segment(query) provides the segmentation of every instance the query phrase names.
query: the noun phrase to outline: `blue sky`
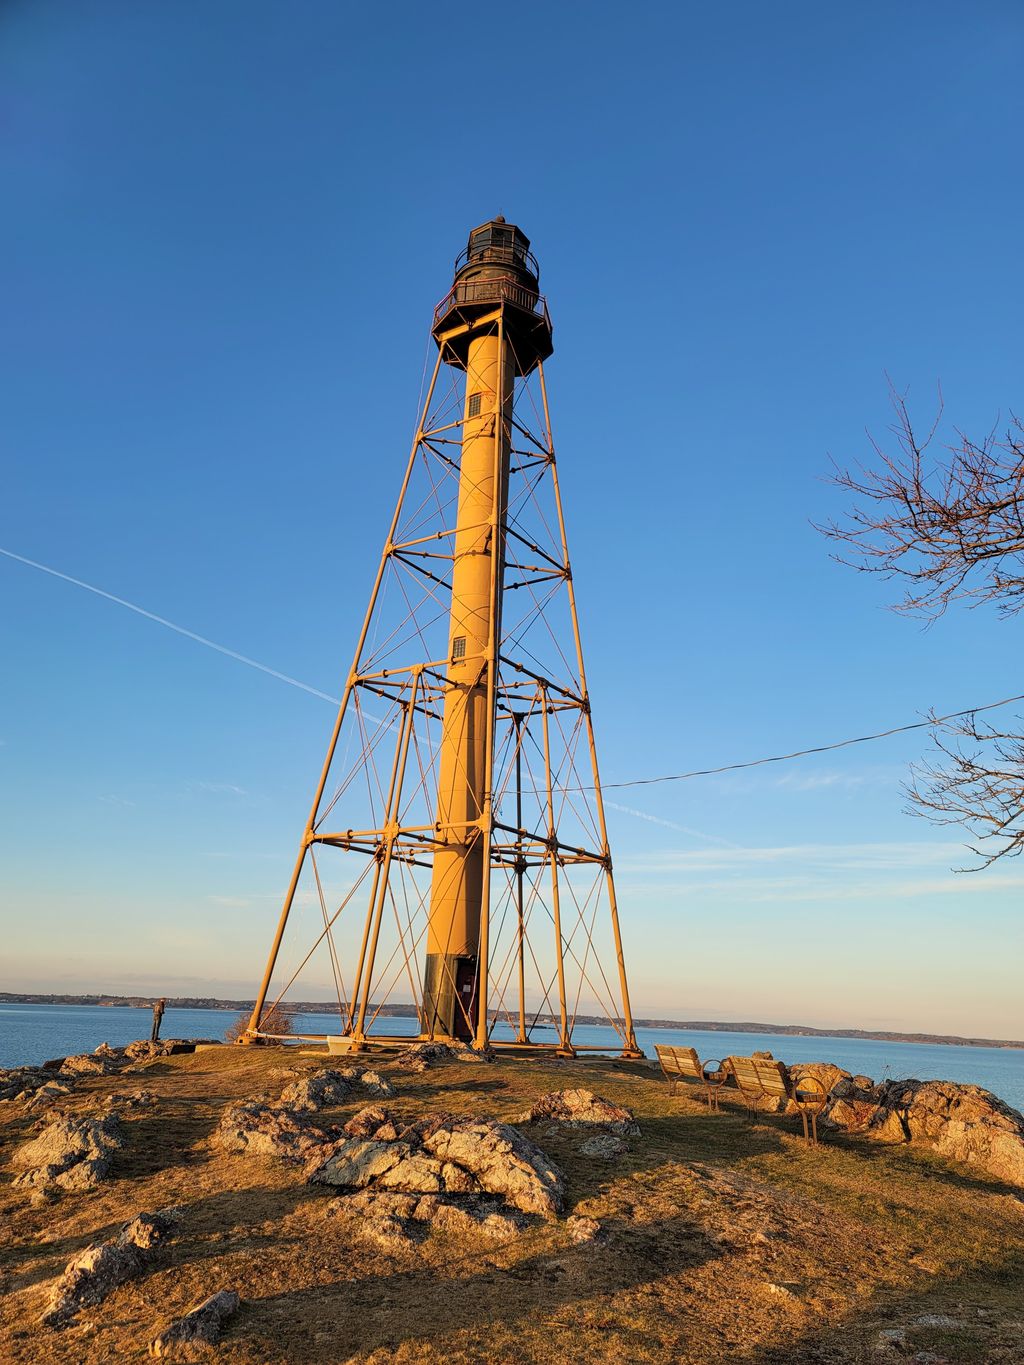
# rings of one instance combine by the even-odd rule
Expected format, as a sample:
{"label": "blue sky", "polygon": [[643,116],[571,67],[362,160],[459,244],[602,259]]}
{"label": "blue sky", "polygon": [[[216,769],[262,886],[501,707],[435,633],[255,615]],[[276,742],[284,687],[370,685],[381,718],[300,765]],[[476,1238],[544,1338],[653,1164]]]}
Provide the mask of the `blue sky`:
{"label": "blue sky", "polygon": [[[515,12],[455,6],[231,3],[206,6],[12,0],[0,10],[2,492],[0,546],[95,584],[329,693],[341,687],[415,420],[431,314],[469,227],[500,211],[531,235],[554,318],[556,351],[548,372],[602,765],[609,781],[721,764],[850,735],[1021,691],[1020,626],[983,611],[954,613],[927,631],[886,611],[888,588],[834,564],[811,522],[842,510],[828,463],[868,458],[866,430],[885,435],[888,372],[928,422],[941,380],[950,421],[977,433],[1020,404],[1021,11],[1017,3],[824,6],[520,5]],[[331,706],[26,566],[0,559],[0,848],[7,987],[249,994],[260,970],[332,720]],[[1020,1035],[1021,868],[957,878],[958,837],[903,815],[900,782],[925,743],[920,735],[749,774],[608,793],[636,1012]]]}

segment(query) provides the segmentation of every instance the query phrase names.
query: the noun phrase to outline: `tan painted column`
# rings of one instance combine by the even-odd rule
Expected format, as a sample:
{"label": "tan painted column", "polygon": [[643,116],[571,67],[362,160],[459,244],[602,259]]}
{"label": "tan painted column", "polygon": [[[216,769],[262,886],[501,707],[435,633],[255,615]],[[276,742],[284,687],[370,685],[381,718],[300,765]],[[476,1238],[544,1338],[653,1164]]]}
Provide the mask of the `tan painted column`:
{"label": "tan painted column", "polygon": [[[500,638],[500,620],[492,620],[492,599],[500,606],[504,545],[492,543],[492,525],[503,526],[507,494],[513,373],[510,349],[497,334],[472,339],[468,351],[462,452],[449,633],[449,663],[440,754],[437,810],[438,838],[446,844],[436,852],[433,866],[424,988],[425,1032],[431,1036],[473,1037],[472,1008],[480,929],[481,902],[485,875],[482,832],[479,823],[484,809],[487,750],[487,669],[489,656]],[[496,573],[498,590],[492,597],[492,576]],[[504,404],[506,420],[502,420],[497,406]]]}

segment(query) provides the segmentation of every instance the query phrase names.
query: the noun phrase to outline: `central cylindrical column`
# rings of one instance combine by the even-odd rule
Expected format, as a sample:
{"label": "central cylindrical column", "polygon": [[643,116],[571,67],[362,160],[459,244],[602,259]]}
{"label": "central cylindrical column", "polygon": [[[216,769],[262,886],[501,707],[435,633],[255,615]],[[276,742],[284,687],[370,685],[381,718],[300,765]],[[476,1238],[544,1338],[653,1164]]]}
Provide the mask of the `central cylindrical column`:
{"label": "central cylindrical column", "polygon": [[436,818],[439,847],[434,855],[424,985],[424,1031],[428,1036],[472,1038],[481,910],[485,876],[482,818],[485,812],[488,732],[488,663],[497,655],[510,443],[510,417],[514,376],[511,349],[500,334],[491,333],[470,339],[466,361],[466,390],[450,613],[449,662],[444,704]]}

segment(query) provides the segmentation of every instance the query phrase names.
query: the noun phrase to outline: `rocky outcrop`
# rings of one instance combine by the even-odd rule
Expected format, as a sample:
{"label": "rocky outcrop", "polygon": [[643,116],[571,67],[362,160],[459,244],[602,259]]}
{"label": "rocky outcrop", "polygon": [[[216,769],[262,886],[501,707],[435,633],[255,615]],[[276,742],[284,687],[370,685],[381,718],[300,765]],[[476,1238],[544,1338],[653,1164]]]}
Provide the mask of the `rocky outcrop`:
{"label": "rocky outcrop", "polygon": [[141,1213],[129,1222],[115,1239],[88,1248],[70,1261],[55,1285],[41,1320],[46,1327],[61,1328],[69,1324],[82,1308],[99,1304],[119,1285],[142,1274],[146,1267],[150,1252],[171,1234],[174,1224],[170,1215]]}
{"label": "rocky outcrop", "polygon": [[109,1112],[97,1118],[58,1116],[46,1123],[38,1137],[18,1148],[11,1158],[11,1164],[24,1170],[14,1181],[14,1185],[48,1189],[55,1187],[70,1191],[91,1190],[108,1173],[112,1156],[123,1144],[120,1122],[115,1112]]}
{"label": "rocky outcrop", "polygon": [[54,1077],[39,1087],[26,1099],[25,1104],[26,1110],[37,1111],[48,1107],[56,1101],[64,1099],[73,1092],[74,1084],[73,1078]]}
{"label": "rocky outcrop", "polygon": [[849,1072],[835,1064],[827,1062],[809,1062],[805,1063],[795,1063],[787,1068],[791,1077],[797,1084],[810,1083],[808,1088],[816,1092],[819,1087],[827,1094],[832,1092],[835,1087],[852,1079]]}
{"label": "rocky outcrop", "polygon": [[197,1038],[167,1038],[154,1043],[148,1040],[140,1040],[127,1045],[122,1051],[126,1059],[133,1062],[144,1062],[150,1059],[194,1052],[199,1047],[223,1046],[223,1039]]}
{"label": "rocky outcrop", "polygon": [[391,1111],[382,1106],[372,1105],[362,1109],[345,1124],[343,1130],[347,1136],[359,1138],[376,1138],[382,1141],[394,1141],[399,1135],[399,1128]]}
{"label": "rocky outcrop", "polygon": [[363,1070],[354,1067],[345,1069],[341,1074],[344,1078],[355,1084],[366,1093],[381,1098],[394,1098],[397,1092],[391,1082],[377,1071],[373,1070]]}
{"label": "rocky outcrop", "polygon": [[301,1078],[285,1088],[280,1097],[280,1105],[312,1113],[326,1107],[333,1107],[345,1102],[351,1092],[348,1080],[335,1070],[324,1069]]}
{"label": "rocky outcrop", "polygon": [[74,1078],[70,1076],[56,1076],[51,1068],[26,1066],[0,1070],[0,1101],[14,1100],[23,1102],[30,1106],[41,1091],[46,1091],[50,1098],[57,1098],[56,1090],[66,1094],[74,1085]]}
{"label": "rocky outcrop", "polygon": [[212,1139],[214,1145],[231,1154],[266,1156],[303,1162],[334,1140],[333,1135],[309,1123],[306,1118],[307,1111],[301,1111],[265,1101],[237,1101],[227,1106]]}
{"label": "rocky outcrop", "polygon": [[511,1126],[488,1119],[445,1119],[425,1127],[423,1142],[426,1149],[443,1162],[460,1167],[477,1181],[481,1190],[499,1194],[509,1203],[523,1211],[553,1218],[561,1211],[564,1195],[564,1179],[561,1172],[538,1147]]}
{"label": "rocky outcrop", "polygon": [[125,1056],[124,1049],[115,1050],[102,1043],[96,1052],[65,1057],[60,1069],[63,1074],[82,1075],[90,1074],[103,1075],[115,1074],[128,1065],[131,1059]]}
{"label": "rocky outcrop", "polygon": [[110,1075],[143,1063],[155,1058],[194,1052],[198,1046],[216,1046],[222,1043],[221,1039],[185,1038],[167,1038],[154,1043],[148,1040],[138,1040],[121,1047],[113,1047],[107,1042],[101,1043],[93,1052],[52,1059],[44,1064],[47,1071],[61,1071],[65,1077],[72,1075]]}
{"label": "rocky outcrop", "polygon": [[[564,1177],[542,1151],[511,1126],[491,1120],[434,1115],[406,1127],[398,1139],[396,1126],[389,1120],[377,1128],[374,1138],[348,1137],[308,1160],[307,1177],[313,1184],[352,1189],[368,1188],[418,1195],[498,1195],[507,1204],[524,1212],[553,1218],[561,1209],[564,1196]],[[382,1139],[379,1130],[385,1126],[396,1133],[395,1138]]]}
{"label": "rocky outcrop", "polygon": [[575,1128],[598,1128],[621,1137],[640,1135],[640,1129],[630,1109],[615,1104],[585,1089],[569,1089],[547,1094],[538,1099],[526,1113],[517,1117],[516,1123],[538,1122],[545,1119]]}
{"label": "rocky outcrop", "polygon": [[359,1215],[358,1227],[362,1236],[387,1250],[394,1250],[417,1243],[430,1228],[462,1238],[473,1233],[495,1242],[510,1240],[521,1233],[526,1221],[508,1210],[497,1197],[483,1196],[470,1200],[458,1200],[435,1194],[422,1195],[384,1191],[375,1188],[363,1190],[336,1201],[330,1211],[334,1213],[350,1212]]}
{"label": "rocky outcrop", "polygon": [[321,1160],[329,1147],[344,1147],[346,1139],[377,1136],[377,1129],[383,1129],[382,1137],[392,1141],[399,1136],[388,1111],[376,1106],[364,1108],[342,1129],[332,1126],[328,1129],[314,1125],[309,1119],[321,1109],[334,1107],[349,1100],[356,1084],[371,1094],[394,1095],[394,1088],[376,1072],[350,1068],[342,1072],[324,1069],[303,1077],[286,1087],[278,1101],[256,1100],[234,1102],[228,1105],[213,1136],[214,1145],[229,1153],[265,1156],[305,1162],[320,1155]]}
{"label": "rocky outcrop", "polygon": [[154,1357],[163,1358],[177,1354],[179,1347],[195,1343],[216,1344],[219,1340],[224,1322],[237,1311],[240,1305],[240,1296],[234,1290],[223,1290],[214,1294],[173,1322],[149,1343],[149,1354]]}
{"label": "rocky outcrop", "polygon": [[821,1121],[826,1125],[887,1142],[908,1142],[928,1146],[943,1157],[976,1167],[1007,1183],[1024,1187],[1024,1116],[981,1087],[944,1081],[893,1080],[863,1087],[850,1078],[836,1085]]}
{"label": "rocky outcrop", "polygon": [[455,1060],[455,1050],[446,1043],[423,1042],[413,1044],[394,1059],[394,1066],[420,1073],[432,1066]]}
{"label": "rocky outcrop", "polygon": [[[311,1183],[350,1188],[361,1188],[388,1174],[412,1156],[412,1148],[407,1142],[382,1142],[354,1138],[344,1140],[333,1145],[330,1156],[307,1169]],[[391,1188],[422,1189],[438,1190],[441,1186],[435,1175],[428,1185],[403,1183],[400,1175],[398,1181],[390,1181]]]}
{"label": "rocky outcrop", "polygon": [[410,1071],[421,1072],[432,1066],[454,1061],[476,1063],[493,1061],[495,1056],[494,1050],[489,1047],[480,1051],[465,1043],[419,1042],[411,1045],[395,1059],[394,1065]]}
{"label": "rocky outcrop", "polygon": [[390,1082],[377,1071],[362,1069],[354,1066],[341,1070],[323,1069],[302,1077],[291,1084],[281,1094],[279,1103],[296,1110],[311,1112],[345,1103],[356,1089],[379,1098],[394,1098],[396,1091]]}

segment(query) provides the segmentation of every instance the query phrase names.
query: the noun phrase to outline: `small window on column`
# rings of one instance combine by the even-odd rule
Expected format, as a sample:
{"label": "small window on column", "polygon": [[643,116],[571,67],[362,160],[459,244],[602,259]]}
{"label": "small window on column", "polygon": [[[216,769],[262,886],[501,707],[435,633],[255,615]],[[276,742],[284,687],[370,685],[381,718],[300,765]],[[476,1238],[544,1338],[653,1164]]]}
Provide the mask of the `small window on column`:
{"label": "small window on column", "polygon": [[465,659],[466,654],[466,637],[455,637],[452,643],[452,661]]}
{"label": "small window on column", "polygon": [[480,415],[482,403],[482,393],[478,392],[470,395],[468,403],[467,415],[472,418]]}

